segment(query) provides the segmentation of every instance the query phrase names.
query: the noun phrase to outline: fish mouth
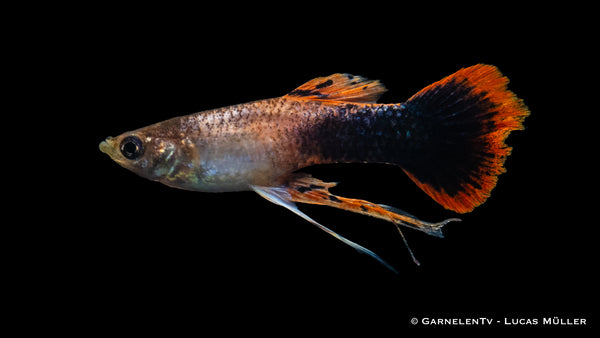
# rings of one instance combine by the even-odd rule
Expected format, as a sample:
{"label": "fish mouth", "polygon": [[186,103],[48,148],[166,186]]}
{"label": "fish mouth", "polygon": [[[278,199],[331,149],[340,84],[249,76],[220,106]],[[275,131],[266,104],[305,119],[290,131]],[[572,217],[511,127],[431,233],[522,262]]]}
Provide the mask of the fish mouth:
{"label": "fish mouth", "polygon": [[108,142],[111,138],[110,137],[103,141],[99,144],[99,147],[100,151],[109,155],[112,148]]}
{"label": "fish mouth", "polygon": [[101,152],[108,154],[108,152],[110,147],[106,141],[102,141],[99,145],[99,148]]}
{"label": "fish mouth", "polygon": [[108,138],[100,143],[99,146],[100,151],[108,155],[109,155],[112,159],[115,152],[114,142],[112,137],[108,137]]}
{"label": "fish mouth", "polygon": [[117,141],[119,141],[119,138],[108,137],[105,141],[100,142],[99,146],[99,150],[104,153],[108,155],[111,159],[120,165],[127,168],[125,159],[120,153]]}

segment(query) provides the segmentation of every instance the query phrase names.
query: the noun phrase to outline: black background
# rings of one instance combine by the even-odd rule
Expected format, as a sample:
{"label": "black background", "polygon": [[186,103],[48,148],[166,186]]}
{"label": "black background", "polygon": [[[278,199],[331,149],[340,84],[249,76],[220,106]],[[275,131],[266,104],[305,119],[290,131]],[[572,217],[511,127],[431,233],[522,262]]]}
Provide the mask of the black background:
{"label": "black background", "polygon": [[[595,225],[587,213],[592,201],[578,189],[587,184],[578,150],[590,145],[574,130],[581,127],[572,106],[563,104],[573,86],[572,73],[579,73],[586,64],[572,61],[584,53],[550,21],[528,26],[529,15],[510,10],[493,18],[486,13],[410,20],[409,13],[388,12],[384,7],[346,8],[345,13],[302,7],[301,11],[292,8],[274,12],[220,9],[106,8],[87,11],[76,22],[85,29],[68,31],[74,50],[67,58],[77,90],[77,107],[87,117],[78,121],[85,147],[85,178],[74,183],[81,189],[74,208],[86,216],[51,233],[60,239],[52,251],[53,273],[78,316],[91,327],[110,331],[114,324],[124,325],[128,330],[185,328],[200,332],[209,329],[288,333],[297,330],[394,328],[398,334],[409,328],[425,329],[409,324],[412,317],[464,318],[469,317],[507,318],[582,317],[594,322],[589,307],[594,294],[596,261],[592,259],[593,237],[588,233]],[[490,199],[471,213],[459,216],[463,221],[445,226],[443,240],[410,230],[404,232],[422,266],[414,265],[393,224],[327,207],[300,205],[300,209],[326,226],[378,253],[400,272],[396,276],[374,260],[351,249],[290,212],[250,192],[211,194],[176,190],[141,178],[114,163],[96,147],[104,138],[169,118],[218,107],[283,95],[314,77],[343,72],[381,80],[389,90],[379,102],[402,102],[423,87],[459,69],[478,63],[495,64],[511,81],[508,87],[526,102],[532,114],[525,122],[525,131],[513,132],[506,143],[515,148]],[[323,180],[340,182],[333,193],[395,206],[428,221],[437,221],[457,215],[440,207],[415,186],[397,166],[351,164],[310,167],[304,170]],[[570,59],[564,59],[559,52],[567,50]]]}

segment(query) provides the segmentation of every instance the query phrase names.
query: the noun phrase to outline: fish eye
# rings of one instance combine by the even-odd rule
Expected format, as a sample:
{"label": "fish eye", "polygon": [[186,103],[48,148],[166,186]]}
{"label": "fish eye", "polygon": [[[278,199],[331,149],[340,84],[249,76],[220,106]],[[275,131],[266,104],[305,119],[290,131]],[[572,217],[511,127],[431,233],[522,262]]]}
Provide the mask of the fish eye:
{"label": "fish eye", "polygon": [[138,158],[143,154],[144,150],[142,141],[138,137],[134,136],[126,136],[122,141],[120,145],[120,150],[123,156],[127,158],[132,160]]}

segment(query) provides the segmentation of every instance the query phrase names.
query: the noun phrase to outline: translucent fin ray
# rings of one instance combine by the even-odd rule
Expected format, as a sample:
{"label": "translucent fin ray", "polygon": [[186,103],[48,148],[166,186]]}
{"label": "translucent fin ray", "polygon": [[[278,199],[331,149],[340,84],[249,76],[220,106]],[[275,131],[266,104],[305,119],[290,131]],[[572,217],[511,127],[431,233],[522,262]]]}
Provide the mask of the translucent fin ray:
{"label": "translucent fin ray", "polygon": [[398,271],[372,251],[354,242],[349,240],[324,226],[317,222],[301,211],[297,207],[290,199],[290,195],[287,188],[283,187],[267,187],[250,185],[251,188],[262,197],[275,204],[283,207],[291,211],[342,242],[350,246],[359,252],[370,256],[398,275]]}

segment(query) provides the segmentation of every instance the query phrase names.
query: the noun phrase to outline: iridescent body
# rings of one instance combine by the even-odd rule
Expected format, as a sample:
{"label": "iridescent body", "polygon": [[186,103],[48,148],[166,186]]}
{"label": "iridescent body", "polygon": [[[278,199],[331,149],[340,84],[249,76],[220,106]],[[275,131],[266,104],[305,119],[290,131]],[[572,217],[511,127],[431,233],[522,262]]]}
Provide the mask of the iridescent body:
{"label": "iridescent body", "polygon": [[462,70],[427,87],[402,104],[380,104],[374,103],[386,89],[381,83],[346,74],[337,74],[312,80],[285,96],[226,107],[174,118],[107,139],[100,144],[100,149],[122,166],[142,176],[177,188],[207,192],[221,192],[253,190],[270,201],[287,208],[344,242],[388,265],[372,252],[324,227],[297,209],[294,202],[326,205],[380,218],[441,237],[440,228],[450,220],[438,223],[424,222],[398,209],[365,201],[333,196],[328,189],[335,186],[295,171],[316,164],[343,162],[389,163],[400,166],[422,189],[444,207],[462,213],[467,212],[484,202],[495,185],[497,176],[504,171],[503,163],[510,150],[503,142],[512,130],[522,129],[522,121],[528,114],[526,107],[506,87],[508,80],[493,66],[477,65]]}
{"label": "iridescent body", "polygon": [[[184,189],[209,192],[221,192],[251,190],[250,185],[269,186],[288,173],[318,163],[351,162],[359,161],[372,162],[386,162],[377,145],[369,143],[374,135],[363,135],[378,113],[401,115],[402,108],[398,105],[346,104],[341,106],[335,102],[317,101],[302,101],[286,97],[281,97],[217,109],[172,119],[112,138],[107,139],[100,147],[121,164],[144,177],[159,181],[170,186]],[[134,161],[119,159],[118,146],[124,137],[133,135],[145,141],[145,155]],[[351,149],[343,140],[353,142],[361,134],[365,143],[362,149]],[[349,128],[340,129],[335,126],[348,124]],[[314,138],[316,133],[320,134],[318,140]],[[396,137],[406,137],[405,133]]]}

